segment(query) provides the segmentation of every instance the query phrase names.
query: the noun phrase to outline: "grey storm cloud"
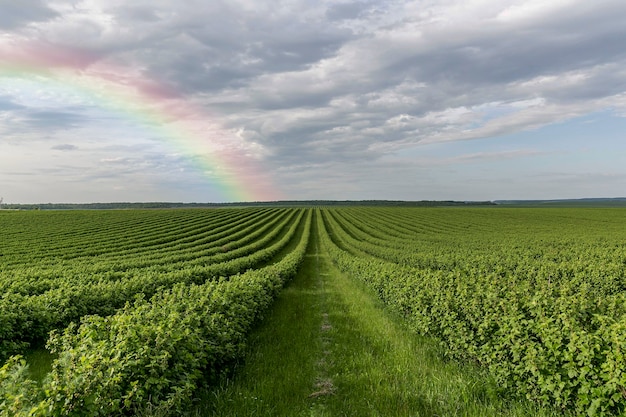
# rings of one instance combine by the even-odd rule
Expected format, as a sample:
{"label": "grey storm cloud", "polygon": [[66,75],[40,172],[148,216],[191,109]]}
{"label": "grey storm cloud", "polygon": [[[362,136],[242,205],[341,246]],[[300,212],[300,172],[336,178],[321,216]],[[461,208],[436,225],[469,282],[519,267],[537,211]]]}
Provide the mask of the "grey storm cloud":
{"label": "grey storm cloud", "polygon": [[[162,22],[170,36],[161,40],[157,47],[148,46],[144,51],[151,74],[156,77],[165,77],[174,85],[186,92],[210,92],[222,90],[226,87],[245,87],[250,80],[263,74],[302,70],[324,58],[331,57],[344,42],[351,37],[350,31],[330,26],[318,21],[310,22],[292,13],[286,14],[274,13],[270,6],[264,10],[243,10],[227,3],[215,2],[209,6],[197,4],[199,10],[190,7],[185,16],[178,15],[170,21]],[[122,25],[131,27],[137,22],[124,20]],[[122,15],[120,19],[130,19],[129,15]]]}
{"label": "grey storm cloud", "polygon": [[58,15],[45,4],[45,0],[22,0],[18,1],[6,0],[0,1],[0,29],[14,29],[34,21],[46,21]]}
{"label": "grey storm cloud", "polygon": [[[155,78],[174,86],[187,94],[205,94],[220,97],[238,97],[232,113],[263,110],[326,108],[337,98],[352,98],[356,108],[369,118],[371,98],[410,82],[423,85],[422,90],[412,92],[413,101],[393,110],[415,115],[450,107],[469,106],[497,100],[518,100],[545,93],[549,97],[567,98],[562,92],[536,88],[525,91],[510,91],[513,84],[537,77],[572,71],[593,71],[596,66],[609,63],[622,64],[626,54],[621,41],[626,37],[626,29],[620,18],[626,11],[626,4],[616,1],[574,2],[539,15],[512,21],[495,18],[507,10],[506,3],[491,14],[478,14],[459,22],[438,22],[437,10],[419,15],[420,7],[429,8],[421,2],[341,2],[329,4],[303,1],[287,2],[207,2],[193,1],[173,4],[165,1],[132,2],[103,2],[99,13],[107,18],[69,26],[80,34],[81,44],[131,63],[136,60]],[[606,81],[602,94],[622,92],[623,80]],[[50,37],[70,45],[76,40],[56,34],[52,24]],[[382,121],[397,114],[385,114],[386,108],[379,108],[373,117]],[[456,2],[440,2],[455,11]],[[330,122],[339,126],[341,119]]]}
{"label": "grey storm cloud", "polygon": [[30,147],[33,143],[19,138],[27,138],[36,142],[46,141],[50,141],[54,132],[66,132],[79,126],[85,124],[85,120],[75,114],[56,111],[33,111],[22,106],[18,106],[4,111],[0,103],[0,143],[4,142],[11,143],[16,146],[25,147]]}
{"label": "grey storm cloud", "polygon": [[51,149],[61,151],[73,151],[78,149],[78,146],[70,144],[61,144],[53,146],[52,145]]}
{"label": "grey storm cloud", "polygon": [[6,96],[1,96],[0,94],[0,112],[5,111],[9,111],[13,112],[17,110],[21,110],[24,109],[24,106],[19,104],[14,101],[12,97]]}
{"label": "grey storm cloud", "polygon": [[48,129],[62,129],[74,127],[85,122],[84,116],[71,112],[51,110],[40,110],[38,111],[29,111],[25,116],[24,124],[25,124],[31,127],[42,127]]}

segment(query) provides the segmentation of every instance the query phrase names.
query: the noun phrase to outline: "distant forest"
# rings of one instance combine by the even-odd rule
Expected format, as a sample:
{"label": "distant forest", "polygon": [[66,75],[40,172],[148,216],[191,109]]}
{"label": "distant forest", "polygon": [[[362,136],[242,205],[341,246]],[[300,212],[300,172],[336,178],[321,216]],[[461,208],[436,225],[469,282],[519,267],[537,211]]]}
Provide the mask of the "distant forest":
{"label": "distant forest", "polygon": [[458,206],[504,206],[513,207],[517,206],[532,207],[626,207],[626,198],[595,198],[540,200],[506,200],[484,201],[444,201],[430,200],[412,201],[390,200],[345,200],[341,201],[333,200],[296,200],[265,202],[238,202],[204,203],[158,202],[127,202],[105,203],[53,203],[31,204],[2,204],[1,209],[24,210],[96,210],[119,209],[156,209],[189,208],[255,207],[304,207],[327,206],[377,206],[400,207],[435,207]]}
{"label": "distant forest", "polygon": [[399,206],[403,207],[426,206],[436,207],[443,206],[495,205],[495,202],[483,201],[420,201],[365,200],[357,201],[311,200],[313,201],[292,201],[258,202],[212,203],[189,203],[167,202],[151,202],[133,203],[129,202],[109,203],[55,203],[33,204],[3,204],[2,209],[25,210],[94,210],[117,209],[158,209],[181,208],[205,208],[274,206],[278,207],[323,206]]}

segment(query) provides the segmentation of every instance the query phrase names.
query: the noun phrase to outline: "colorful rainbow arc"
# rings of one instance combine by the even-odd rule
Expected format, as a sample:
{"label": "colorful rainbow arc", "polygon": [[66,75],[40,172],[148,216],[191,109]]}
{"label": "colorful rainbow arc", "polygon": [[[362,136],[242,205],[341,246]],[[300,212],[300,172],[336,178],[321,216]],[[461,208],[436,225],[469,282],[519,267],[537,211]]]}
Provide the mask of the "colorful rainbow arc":
{"label": "colorful rainbow arc", "polygon": [[222,128],[218,122],[209,116],[205,110],[177,92],[139,74],[130,74],[128,68],[121,68],[99,62],[93,55],[46,45],[20,45],[19,48],[0,49],[0,77],[26,77],[44,82],[56,83],[95,100],[99,106],[116,111],[134,123],[151,126],[170,144],[187,156],[204,174],[216,186],[228,201],[274,201],[280,199],[280,195],[258,161],[250,155],[251,146],[231,131]]}

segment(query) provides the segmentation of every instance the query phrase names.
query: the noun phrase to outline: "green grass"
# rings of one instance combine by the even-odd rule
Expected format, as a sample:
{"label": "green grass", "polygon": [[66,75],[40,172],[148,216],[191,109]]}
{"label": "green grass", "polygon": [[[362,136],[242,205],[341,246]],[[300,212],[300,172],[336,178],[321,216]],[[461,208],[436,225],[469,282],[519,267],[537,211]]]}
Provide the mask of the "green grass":
{"label": "green grass", "polygon": [[313,382],[316,378],[317,370],[318,353],[321,349],[320,328],[322,318],[321,314],[323,307],[320,302],[324,299],[315,268],[316,258],[308,253],[297,279],[281,291],[274,304],[258,328],[253,331],[249,339],[249,347],[245,364],[236,370],[234,378],[226,380],[219,386],[201,393],[200,402],[191,415],[204,416],[213,416],[305,415],[313,402],[308,397],[314,390]]}
{"label": "green grass", "polygon": [[24,357],[29,366],[28,370],[30,378],[40,383],[51,370],[54,357],[46,348],[35,348],[27,351],[24,355]]}
{"label": "green grass", "polygon": [[331,313],[328,318],[334,325],[331,337],[334,342],[332,352],[335,365],[331,370],[338,395],[327,402],[328,416],[512,416],[563,415],[549,410],[539,410],[525,401],[514,402],[502,399],[494,382],[480,368],[444,360],[437,343],[431,339],[417,336],[409,332],[397,318],[384,311],[367,290],[331,268],[333,278],[327,281]]}
{"label": "green grass", "polygon": [[478,368],[444,360],[436,341],[412,334],[398,318],[390,315],[365,287],[340,273],[325,255],[317,239],[317,233],[313,233],[306,259],[299,274],[282,292],[264,320],[251,336],[247,356],[232,378],[223,381],[219,387],[204,391],[191,415],[200,416],[547,416],[564,414],[553,410],[540,410],[530,403],[502,398],[494,382]]}

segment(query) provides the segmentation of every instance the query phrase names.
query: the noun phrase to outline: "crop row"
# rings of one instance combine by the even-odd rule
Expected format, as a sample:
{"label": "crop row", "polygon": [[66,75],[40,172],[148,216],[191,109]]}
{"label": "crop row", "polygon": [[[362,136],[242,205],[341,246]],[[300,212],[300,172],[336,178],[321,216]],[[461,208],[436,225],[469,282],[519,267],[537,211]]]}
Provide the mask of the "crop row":
{"label": "crop row", "polygon": [[[614,218],[615,222],[607,222],[603,227],[603,233],[598,239],[592,236],[599,231],[595,221],[589,224],[579,223],[569,230],[561,224],[554,224],[555,228],[546,232],[528,231],[534,225],[530,219],[524,219],[525,229],[511,233],[502,230],[508,226],[496,214],[492,220],[491,225],[495,232],[486,227],[476,231],[466,230],[462,232],[424,235],[407,232],[406,239],[412,239],[412,243],[405,241],[395,247],[391,242],[398,242],[395,236],[383,237],[389,228],[387,222],[381,222],[376,226],[369,226],[355,217],[348,216],[341,210],[327,213],[351,240],[353,247],[373,256],[401,265],[428,270],[460,270],[469,275],[497,274],[511,282],[531,280],[536,285],[562,283],[569,286],[588,285],[599,295],[615,294],[626,291],[626,255],[620,239],[626,234],[620,218]],[[377,227],[377,237],[367,227]]]}
{"label": "crop row", "polygon": [[[87,314],[110,315],[138,294],[149,297],[160,289],[170,287],[177,283],[198,284],[223,276],[228,276],[263,265],[279,253],[295,235],[304,215],[302,210],[292,210],[268,223],[270,230],[259,224],[258,230],[241,239],[247,244],[224,253],[218,253],[211,257],[202,256],[188,261],[166,265],[145,266],[119,271],[115,271],[115,264],[111,264],[111,270],[95,274],[90,271],[72,270],[61,275],[45,278],[46,271],[39,272],[42,276],[38,277],[36,273],[25,276],[15,275],[12,288],[17,289],[0,294],[0,359],[23,351],[28,345],[44,343],[50,330],[61,328]],[[101,266],[106,267],[106,261]]]}
{"label": "crop row", "polygon": [[25,363],[15,356],[0,369],[0,414],[9,416],[114,416],[179,412],[186,409],[201,381],[213,379],[242,354],[247,331],[262,311],[269,305],[284,282],[295,274],[304,256],[309,239],[311,216],[310,210],[298,234],[299,243],[277,263],[231,277],[198,285],[178,283],[169,289],[159,290],[149,299],[141,297],[109,317],[86,316],[79,326],[71,325],[63,333],[54,333],[48,345],[59,356],[54,362],[52,371],[40,386],[26,377]]}
{"label": "crop row", "polygon": [[[105,259],[110,260],[143,254],[155,255],[161,252],[167,253],[179,250],[185,243],[189,246],[193,246],[196,240],[224,233],[242,223],[264,222],[273,211],[265,211],[251,212],[246,210],[236,211],[215,210],[207,213],[203,211],[185,212],[167,211],[155,213],[143,211],[145,222],[135,221],[136,212],[110,212],[97,229],[86,223],[89,219],[96,224],[100,221],[101,213],[75,213],[78,220],[67,226],[69,219],[57,218],[58,214],[48,216],[29,218],[32,213],[18,213],[13,220],[21,220],[27,227],[21,226],[21,233],[17,234],[11,239],[5,238],[3,252],[3,270],[13,267],[19,268],[26,264],[36,263],[39,268],[52,266],[57,264],[61,267],[80,263],[91,264],[95,260]],[[55,229],[63,229],[68,228],[62,235]],[[1,220],[12,219],[5,215]],[[7,224],[6,228],[11,231],[11,224]],[[61,213],[68,217],[73,213]],[[89,233],[85,234],[84,229],[88,229]]]}
{"label": "crop row", "polygon": [[[146,269],[150,272],[166,272],[190,266],[188,262],[181,266],[184,261],[193,260],[193,263],[206,265],[223,261],[240,256],[241,250],[252,250],[253,248],[244,249],[260,237],[268,238],[264,233],[273,228],[278,220],[284,221],[295,213],[282,212],[279,216],[273,216],[257,220],[243,235],[238,232],[236,226],[232,234],[223,237],[222,232],[216,232],[211,243],[204,243],[205,236],[198,237],[202,242],[196,247],[185,248],[181,250],[174,248],[168,253],[158,253],[148,256],[141,254],[134,255],[130,254],[123,261],[116,257],[100,256],[90,258],[90,263],[79,260],[68,260],[53,266],[37,262],[24,262],[23,268],[16,268],[0,273],[0,292],[13,292],[25,295],[34,295],[70,283],[90,282],[102,280],[120,280],[127,276],[137,275]],[[230,250],[237,249],[239,253]],[[70,245],[68,252],[72,250]]]}
{"label": "crop row", "polygon": [[[259,225],[284,214],[284,211],[273,210],[248,213],[242,213],[236,217],[232,215],[226,217],[203,222],[199,219],[179,226],[173,229],[169,226],[165,231],[155,227],[142,230],[133,229],[131,233],[124,235],[123,246],[119,247],[119,242],[113,242],[100,246],[93,244],[88,244],[80,256],[88,258],[100,254],[105,255],[107,259],[117,261],[126,258],[133,258],[141,255],[155,257],[190,248],[195,249],[208,242],[212,242],[251,226],[259,227]],[[173,224],[178,224],[177,218],[172,218]],[[75,260],[78,254],[72,253],[72,259]]]}
{"label": "crop row", "polygon": [[[450,356],[474,361],[488,368],[503,388],[536,401],[588,415],[618,415],[626,411],[626,289],[624,283],[624,233],[620,213],[609,213],[602,233],[598,231],[599,218],[592,214],[575,211],[520,213],[521,219],[515,219],[515,212],[495,209],[488,211],[493,220],[479,229],[463,233],[453,222],[472,221],[473,212],[483,216],[487,211],[481,209],[450,211],[441,216],[453,225],[437,232],[421,233],[415,225],[414,213],[407,213],[406,236],[414,239],[414,244],[395,249],[385,241],[385,235],[394,240],[394,231],[389,232],[386,220],[371,218],[359,223],[358,209],[325,209],[320,212],[321,238],[333,261],[345,272],[369,285],[384,302],[407,319],[414,331],[439,338]],[[496,229],[509,223],[520,225],[514,237]],[[534,234],[533,225],[545,229]],[[403,225],[398,222],[393,230],[399,230]],[[425,218],[434,212],[423,210]],[[413,255],[406,247],[414,247]],[[540,239],[548,239],[542,246]]]}

